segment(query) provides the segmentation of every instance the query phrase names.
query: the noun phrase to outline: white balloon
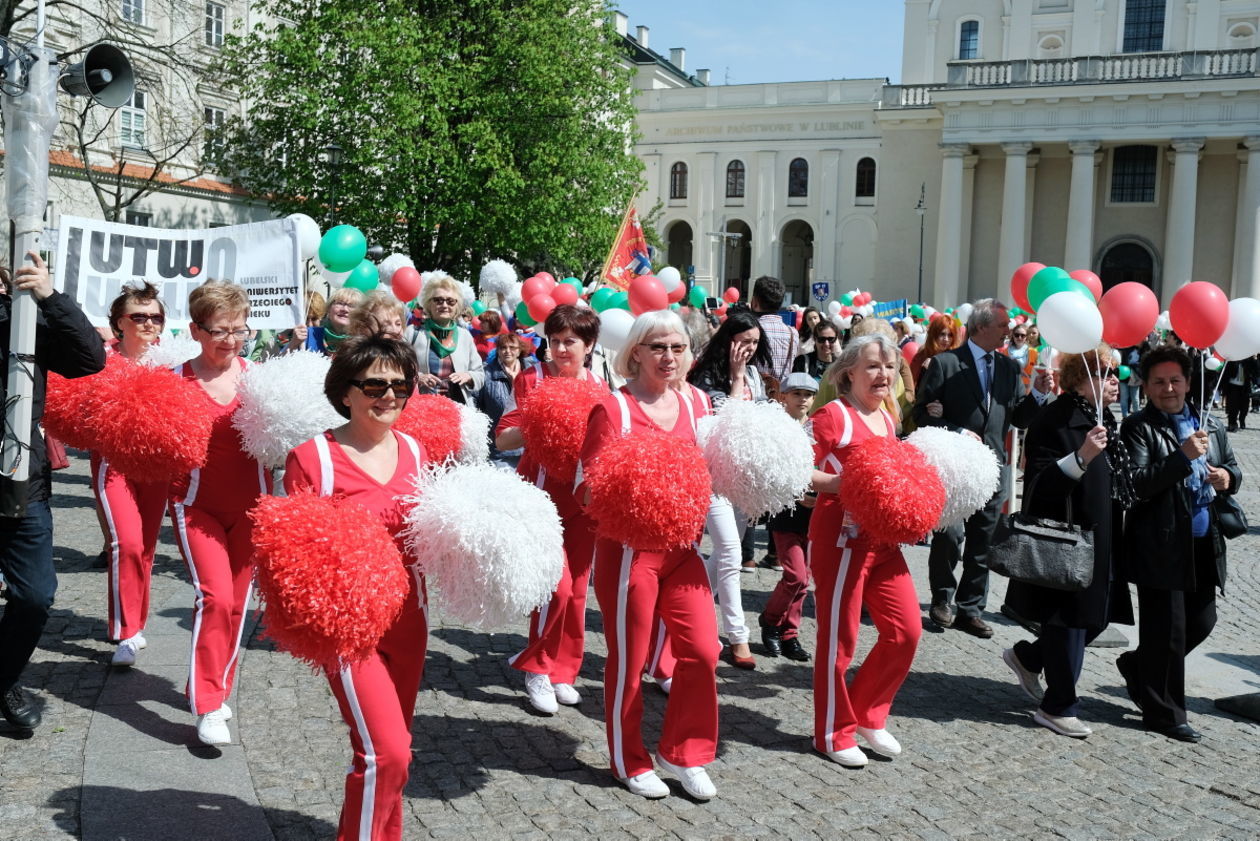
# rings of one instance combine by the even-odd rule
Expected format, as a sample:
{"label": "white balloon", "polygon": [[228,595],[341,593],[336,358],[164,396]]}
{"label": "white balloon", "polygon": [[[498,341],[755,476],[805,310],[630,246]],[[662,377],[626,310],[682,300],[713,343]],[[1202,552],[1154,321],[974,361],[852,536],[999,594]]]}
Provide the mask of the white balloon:
{"label": "white balloon", "polygon": [[656,273],[656,277],[663,285],[667,292],[673,292],[682,282],[679,270],[671,266],[666,266]]}
{"label": "white balloon", "polygon": [[321,237],[321,233],[318,223],[308,215],[300,213],[294,213],[287,218],[295,223],[298,243],[299,253],[303,260],[314,258],[317,254]]}
{"label": "white balloon", "polygon": [[1102,340],[1103,320],[1095,302],[1076,292],[1065,291],[1054,294],[1045,299],[1037,313],[1037,319],[1041,334],[1049,343],[1062,352],[1072,354],[1083,353],[1096,347]]}
{"label": "white balloon", "polygon": [[874,307],[870,304],[865,304],[860,308],[859,312],[865,317],[871,317],[874,312]]}
{"label": "white balloon", "polygon": [[343,287],[345,281],[350,275],[351,271],[340,272],[336,272],[329,269],[316,256],[315,260],[321,274],[333,289]]}
{"label": "white balloon", "polygon": [[1229,302],[1229,320],[1225,331],[1215,344],[1215,351],[1227,360],[1243,360],[1260,352],[1260,300],[1248,297],[1241,297]]}
{"label": "white balloon", "polygon": [[616,352],[622,352],[629,337],[630,330],[634,322],[634,316],[627,311],[619,308],[611,308],[603,311],[599,316],[601,324],[599,336],[599,342],[604,346]]}
{"label": "white balloon", "polygon": [[964,324],[967,322],[974,310],[972,303],[963,303],[955,311],[956,318]]}
{"label": "white balloon", "polygon": [[1223,362],[1214,356],[1207,359],[1204,364],[1207,370],[1214,372],[1223,367]]}
{"label": "white balloon", "polygon": [[838,300],[830,301],[827,306],[828,313],[833,316],[837,316],[841,312],[842,305]]}

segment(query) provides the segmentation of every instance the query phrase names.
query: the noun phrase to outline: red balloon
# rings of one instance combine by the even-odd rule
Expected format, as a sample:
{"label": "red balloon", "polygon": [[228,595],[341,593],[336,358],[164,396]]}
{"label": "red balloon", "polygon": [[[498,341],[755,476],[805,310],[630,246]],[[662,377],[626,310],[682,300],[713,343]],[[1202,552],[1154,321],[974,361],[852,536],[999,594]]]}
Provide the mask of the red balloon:
{"label": "red balloon", "polygon": [[408,266],[402,266],[393,273],[390,283],[393,293],[400,301],[407,302],[415,299],[419,294],[422,282],[420,273],[415,268]]}
{"label": "red balloon", "polygon": [[482,327],[479,317],[474,317],[470,323],[470,327],[474,330],[481,331]]}
{"label": "red balloon", "polygon": [[545,321],[547,317],[556,306],[557,304],[555,300],[550,294],[544,293],[536,295],[527,302],[527,309],[530,316],[536,322],[541,323]]}
{"label": "red balloon", "polygon": [[667,291],[667,299],[668,303],[681,303],[687,295],[688,291],[687,287],[685,283],[680,282],[671,290]]}
{"label": "red balloon", "polygon": [[1224,333],[1229,321],[1229,304],[1227,296],[1220,288],[1209,282],[1198,281],[1189,283],[1176,292],[1169,307],[1169,315],[1173,330],[1186,344],[1199,349],[1206,349],[1216,342]]}
{"label": "red balloon", "polygon": [[1117,348],[1134,346],[1144,341],[1154,326],[1159,316],[1159,302],[1152,290],[1140,283],[1130,281],[1119,284],[1104,293],[1099,302],[1099,310],[1103,319],[1103,340]]}
{"label": "red balloon", "polygon": [[577,288],[571,284],[563,283],[555,286],[549,293],[557,305],[576,305],[579,295]]}
{"label": "red balloon", "polygon": [[634,279],[629,286],[628,294],[631,312],[636,316],[646,312],[666,309],[669,303],[668,294],[662,282],[653,275],[644,275]]}
{"label": "red balloon", "polygon": [[853,313],[852,309],[848,306],[842,305],[840,308],[839,313],[841,317],[850,317]]}
{"label": "red balloon", "polygon": [[1103,293],[1103,289],[1101,280],[1098,275],[1089,270],[1082,269],[1069,272],[1069,276],[1085,285],[1092,293],[1096,302],[1101,300]]}
{"label": "red balloon", "polygon": [[739,301],[740,297],[740,290],[735,287],[728,287],[725,291],[723,295],[724,300],[729,303],[734,303]]}
{"label": "red balloon", "polygon": [[553,275],[545,271],[537,272],[535,276],[543,279],[549,283],[553,286],[556,285],[557,282]]}
{"label": "red balloon", "polygon": [[1011,290],[1014,301],[1021,309],[1032,312],[1033,308],[1028,298],[1027,291],[1030,280],[1038,272],[1047,266],[1037,262],[1029,262],[1019,267],[1011,278]]}
{"label": "red balloon", "polygon": [[554,279],[551,279],[549,275],[546,277],[541,273],[524,281],[521,288],[521,292],[522,300],[529,301],[538,294],[543,294],[550,293],[555,285]]}
{"label": "red balloon", "polygon": [[907,363],[911,362],[920,349],[919,343],[912,341],[902,346],[901,349],[902,354]]}

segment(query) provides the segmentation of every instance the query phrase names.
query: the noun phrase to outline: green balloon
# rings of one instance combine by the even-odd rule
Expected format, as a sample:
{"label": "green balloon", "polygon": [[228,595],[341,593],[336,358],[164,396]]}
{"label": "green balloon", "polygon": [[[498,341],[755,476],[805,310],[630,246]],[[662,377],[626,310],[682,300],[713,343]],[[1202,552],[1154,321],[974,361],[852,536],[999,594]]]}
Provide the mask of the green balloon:
{"label": "green balloon", "polygon": [[578,278],[570,276],[563,279],[561,282],[574,286],[580,293],[583,289],[583,284]]}
{"label": "green balloon", "polygon": [[912,305],[909,310],[911,317],[921,319],[926,317],[926,312],[921,305]]}
{"label": "green balloon", "polygon": [[853,304],[854,296],[850,293],[844,293],[839,299],[841,304],[845,306],[850,306]]}
{"label": "green balloon", "polygon": [[369,292],[377,288],[379,281],[379,275],[376,265],[369,260],[363,258],[352,270],[344,283],[345,287],[359,290],[363,292]]}
{"label": "green balloon", "polygon": [[367,255],[367,240],[359,229],[351,225],[338,225],[326,232],[321,239],[318,251],[319,261],[329,270],[334,272],[353,271]]}
{"label": "green balloon", "polygon": [[669,309],[675,311],[680,310],[681,304],[676,302],[669,305]]}
{"label": "green balloon", "polygon": [[696,308],[700,308],[704,306],[708,293],[704,286],[696,285],[691,288],[688,297],[689,303]]}
{"label": "green balloon", "polygon": [[526,303],[522,301],[517,304],[515,311],[515,315],[518,323],[524,326],[529,327],[535,326],[537,323],[534,319],[530,317]]}
{"label": "green balloon", "polygon": [[1034,310],[1039,309],[1044,301],[1053,294],[1065,291],[1071,291],[1088,296],[1091,302],[1095,301],[1093,295],[1085,285],[1070,277],[1069,273],[1060,267],[1048,267],[1037,272],[1030,281],[1027,290],[1028,299]]}
{"label": "green balloon", "polygon": [[1131,374],[1131,370],[1129,366],[1125,365],[1119,365],[1117,374],[1120,381],[1127,381]]}
{"label": "green balloon", "polygon": [[473,301],[472,308],[473,314],[478,316],[485,312],[487,308],[485,304],[479,300]]}
{"label": "green balloon", "polygon": [[591,300],[591,307],[597,312],[602,312],[611,307],[611,300],[615,294],[614,290],[608,287],[599,287],[593,294]]}
{"label": "green balloon", "polygon": [[624,291],[620,291],[615,293],[609,301],[609,308],[618,308],[629,311],[630,307],[629,301],[628,292]]}

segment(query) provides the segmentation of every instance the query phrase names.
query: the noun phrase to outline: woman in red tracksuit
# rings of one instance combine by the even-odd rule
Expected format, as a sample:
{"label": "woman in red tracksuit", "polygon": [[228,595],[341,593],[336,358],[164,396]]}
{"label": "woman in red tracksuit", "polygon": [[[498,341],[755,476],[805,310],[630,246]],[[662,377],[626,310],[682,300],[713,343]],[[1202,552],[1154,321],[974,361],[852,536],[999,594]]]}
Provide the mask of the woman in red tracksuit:
{"label": "woman in red tracksuit", "polygon": [[238,379],[248,363],[238,355],[248,335],[249,298],[243,288],[233,283],[210,281],[195,289],[189,297],[190,333],[203,347],[200,355],[175,369],[177,373],[197,383],[205,392],[204,409],[214,420],[205,466],[171,485],[171,515],[180,549],[189,570],[195,592],[191,655],[187,694],[197,721],[198,739],[211,746],[232,741],[226,722],[233,715],[225,702],[231,692],[248,602],[252,591],[252,526],[247,514],[259,497],[269,492],[270,480],[260,463],[242,450],[239,436],[232,424],[232,415],[239,406]]}
{"label": "woman in red tracksuit", "polygon": [[[324,384],[329,403],[350,421],[295,448],[287,458],[284,482],[287,492],[308,488],[324,496],[338,495],[378,516],[397,540],[405,522],[400,498],[414,492],[414,478],[428,461],[423,447],[414,439],[392,429],[416,383],[418,366],[414,351],[404,343],[379,335],[346,340],[334,357]],[[411,724],[427,646],[427,605],[424,583],[416,563],[399,540],[399,548],[412,573],[402,611],[368,658],[325,673],[350,733],[354,760],[346,778],[344,801],[337,838],[341,841],[380,841],[402,839],[403,817],[402,796],[411,759]]]}
{"label": "woman in red tracksuit", "polygon": [[[613,774],[632,792],[648,798],[667,797],[669,790],[655,772],[641,733],[642,701],[641,679],[658,615],[667,629],[676,663],[656,758],[662,768],[678,776],[689,795],[705,801],[717,793],[704,768],[716,756],[718,711],[715,670],[720,648],[711,592],[703,560],[694,546],[661,551],[638,550],[601,538],[596,543],[595,589],[602,613],[608,652],[605,671],[605,715]],[[582,466],[594,464],[603,448],[620,435],[653,428],[694,443],[696,422],[708,409],[690,385],[675,386],[690,365],[688,338],[681,320],[670,311],[647,312],[636,319],[614,368],[629,381],[592,411],[581,455]],[[669,465],[661,465],[661,481],[668,481]]]}
{"label": "woman in red tracksuit", "polygon": [[[560,514],[564,532],[565,570],[548,605],[531,613],[527,646],[509,661],[513,667],[525,673],[526,694],[533,708],[548,715],[558,712],[558,704],[575,705],[582,699],[574,685],[582,664],[585,635],[585,615],[589,575],[595,552],[594,523],[581,507],[574,494],[573,483],[548,474],[526,448],[516,472],[548,493]],[[501,451],[518,449],[525,444],[520,429],[524,407],[533,391],[548,377],[588,378],[607,388],[605,382],[585,365],[597,341],[600,321],[594,312],[566,304],[555,307],[544,323],[551,362],[537,362],[521,371],[514,380],[511,403],[497,425],[495,445]]]}
{"label": "woman in red tracksuit", "polygon": [[[814,579],[818,634],[814,679],[815,727],[813,747],[841,765],[861,768],[868,760],[854,738],[860,735],[873,751],[888,757],[900,755],[901,747],[885,726],[893,698],[908,674],[921,632],[919,604],[906,562],[898,546],[877,544],[867,538],[842,505],[839,496],[846,450],[873,437],[895,437],[895,421],[883,406],[897,375],[897,349],[890,340],[877,334],[861,337],[848,344],[827,375],[841,396],[815,413],[811,419],[816,468],[813,487],[819,496],[809,528],[808,559]],[[855,653],[863,604],[877,628],[879,638],[848,686],[844,678]]]}
{"label": "woman in red tracksuit", "polygon": [[[119,643],[110,663],[116,666],[134,666],[138,651],[147,645],[143,633],[148,617],[151,575],[162,518],[166,509],[169,486],[168,482],[142,482],[116,471],[97,451],[90,454],[92,485],[102,525],[106,532],[108,560],[107,591],[108,638]],[[155,286],[144,281],[140,286],[128,286],[110,305],[109,322],[116,339],[106,346],[107,353],[115,353],[134,362],[158,339],[165,322],[165,311]]]}

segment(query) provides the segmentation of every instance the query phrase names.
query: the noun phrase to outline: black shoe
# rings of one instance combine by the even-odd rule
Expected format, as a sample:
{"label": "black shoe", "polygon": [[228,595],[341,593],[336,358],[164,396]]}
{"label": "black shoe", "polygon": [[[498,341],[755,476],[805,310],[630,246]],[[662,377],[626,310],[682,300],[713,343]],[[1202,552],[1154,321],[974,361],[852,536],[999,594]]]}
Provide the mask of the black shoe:
{"label": "black shoe", "polygon": [[1180,724],[1167,727],[1148,727],[1151,731],[1175,740],[1190,743],[1200,743],[1203,737],[1202,734],[1194,730],[1187,724]]}
{"label": "black shoe", "polygon": [[798,636],[781,640],[781,646],[782,654],[789,659],[799,662],[808,662],[810,659],[810,655],[802,646]]}
{"label": "black shoe", "polygon": [[978,616],[963,615],[955,618],[953,625],[955,629],[983,639],[991,638],[994,634],[993,629]]}
{"label": "black shoe", "polygon": [[782,643],[780,629],[775,626],[767,626],[763,625],[761,629],[761,633],[763,645],[765,647],[767,656],[776,657],[783,653],[781,647]]}
{"label": "black shoe", "polygon": [[773,571],[782,571],[783,568],[775,555],[768,554],[762,558],[759,565],[763,568]]}
{"label": "black shoe", "polygon": [[19,729],[32,730],[40,724],[41,715],[32,697],[18,686],[14,686],[0,697],[0,713],[10,724]]}
{"label": "black shoe", "polygon": [[1227,428],[1227,433],[1236,433],[1239,428],[1236,424],[1230,424]]}
{"label": "black shoe", "polygon": [[104,549],[95,557],[91,565],[93,569],[108,569],[110,565],[111,555],[110,551],[108,549]]}
{"label": "black shoe", "polygon": [[1140,710],[1142,709],[1140,690],[1129,657],[1134,656],[1129,652],[1121,654],[1116,660],[1116,666],[1125,682],[1126,692],[1135,706]]}
{"label": "black shoe", "polygon": [[950,628],[954,623],[954,617],[950,608],[947,604],[939,603],[933,603],[929,610],[929,619],[940,628]]}

